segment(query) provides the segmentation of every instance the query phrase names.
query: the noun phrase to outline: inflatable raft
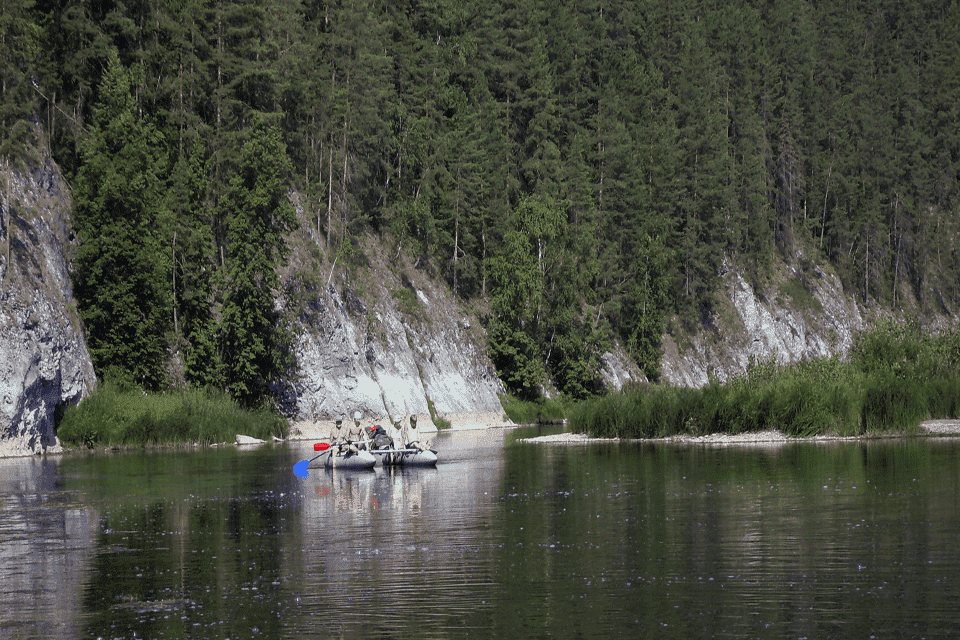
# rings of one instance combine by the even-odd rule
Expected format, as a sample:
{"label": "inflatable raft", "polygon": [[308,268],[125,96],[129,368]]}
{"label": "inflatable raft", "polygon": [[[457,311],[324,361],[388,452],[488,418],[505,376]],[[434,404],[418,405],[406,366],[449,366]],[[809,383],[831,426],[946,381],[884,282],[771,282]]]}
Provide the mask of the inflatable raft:
{"label": "inflatable raft", "polygon": [[386,449],[376,449],[371,451],[372,454],[380,457],[384,466],[436,466],[438,458],[437,452],[429,449],[425,450],[414,448],[398,449],[388,448]]}
{"label": "inflatable raft", "polygon": [[335,468],[340,469],[368,469],[375,466],[377,459],[370,452],[363,450],[355,453],[351,452],[331,450],[325,459],[324,466],[329,469]]}

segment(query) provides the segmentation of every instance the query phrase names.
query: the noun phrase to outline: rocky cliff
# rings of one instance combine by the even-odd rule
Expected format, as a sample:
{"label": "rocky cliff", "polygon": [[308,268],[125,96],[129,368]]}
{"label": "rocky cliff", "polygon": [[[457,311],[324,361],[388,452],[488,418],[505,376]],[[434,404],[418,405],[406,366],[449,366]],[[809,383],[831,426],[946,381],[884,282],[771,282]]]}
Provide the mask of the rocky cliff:
{"label": "rocky cliff", "polygon": [[95,383],[92,363],[81,332],[68,272],[68,249],[70,245],[70,200],[68,188],[57,166],[47,157],[38,168],[17,170],[4,166],[0,174],[0,320],[0,456],[59,451],[59,445],[54,429],[55,413],[63,403],[79,401]]}
{"label": "rocky cliff", "polygon": [[[371,239],[363,250],[370,264],[351,269],[338,268],[319,257],[322,246],[304,218],[303,207],[298,207],[303,225],[291,242],[296,249],[285,277],[288,287],[283,302],[296,318],[298,377],[291,381],[295,405],[294,417],[303,429],[360,411],[366,419],[385,419],[413,413],[421,416],[421,425],[428,416],[440,418],[456,426],[485,425],[504,422],[499,396],[505,391],[487,355],[484,335],[472,314],[459,307],[449,289],[412,268],[400,252],[386,257],[388,250]],[[314,286],[300,287],[305,272],[315,273]]]}
{"label": "rocky cliff", "polygon": [[[700,387],[706,385],[712,376],[722,382],[745,371],[751,360],[786,363],[837,355],[844,358],[853,346],[857,335],[881,317],[894,317],[903,320],[914,310],[902,309],[895,311],[860,301],[844,289],[839,278],[827,267],[806,263],[805,267],[780,263],[772,276],[761,288],[752,286],[743,272],[733,269],[724,274],[723,289],[716,297],[720,302],[711,320],[696,334],[678,339],[666,335],[664,342],[663,376],[665,381],[678,386]],[[957,317],[940,316],[925,320],[930,330],[952,329],[957,326]],[[911,300],[911,292],[904,292],[903,300]]]}
{"label": "rocky cliff", "polygon": [[[291,238],[294,253],[282,276],[285,284],[277,303],[287,309],[296,343],[297,370],[286,385],[286,408],[303,434],[314,434],[336,418],[360,411],[366,419],[381,420],[416,413],[429,429],[428,416],[466,427],[505,423],[498,396],[505,391],[487,354],[477,309],[464,307],[439,278],[430,278],[395,247],[389,249],[372,237],[362,249],[368,264],[339,267],[321,237],[314,234],[311,217],[298,202],[302,226]],[[82,336],[68,276],[71,207],[68,188],[54,163],[48,157],[37,170],[0,170],[0,455],[21,455],[59,450],[53,424],[57,408],[78,400],[96,384],[91,361]],[[763,286],[753,285],[748,275],[733,269],[725,274],[716,309],[702,329],[690,336],[678,330],[664,338],[663,380],[676,385],[703,386],[712,376],[723,381],[745,370],[751,359],[786,362],[848,353],[857,333],[887,311],[855,301],[829,269],[809,265],[804,269],[783,264]],[[604,379],[612,389],[644,378],[619,349],[604,355]],[[956,317],[938,320],[956,327]]]}

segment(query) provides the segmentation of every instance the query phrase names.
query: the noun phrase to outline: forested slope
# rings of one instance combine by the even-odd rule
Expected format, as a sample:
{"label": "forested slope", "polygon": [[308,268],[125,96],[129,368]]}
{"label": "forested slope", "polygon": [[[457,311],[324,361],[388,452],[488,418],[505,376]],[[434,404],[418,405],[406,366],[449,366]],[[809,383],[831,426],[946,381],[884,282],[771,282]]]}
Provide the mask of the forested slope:
{"label": "forested slope", "polygon": [[292,221],[287,193],[292,188],[311,203],[324,257],[348,269],[363,269],[362,236],[376,233],[466,300],[486,300],[491,354],[508,389],[531,396],[548,377],[559,390],[580,397],[599,391],[598,357],[612,340],[623,344],[651,379],[658,377],[661,335],[711,323],[721,274],[733,264],[760,283],[777,256],[804,269],[828,261],[852,295],[895,309],[907,307],[925,315],[958,312],[960,300],[960,7],[956,1],[712,2],[694,0],[543,2],[232,0],[4,0],[1,11],[3,158],[16,159],[46,135],[75,190],[78,237],[75,285],[98,371],[114,368],[155,389],[166,385],[165,358],[172,345],[182,352],[189,382],[228,387],[242,400],[256,404],[289,366],[289,339],[271,302]]}

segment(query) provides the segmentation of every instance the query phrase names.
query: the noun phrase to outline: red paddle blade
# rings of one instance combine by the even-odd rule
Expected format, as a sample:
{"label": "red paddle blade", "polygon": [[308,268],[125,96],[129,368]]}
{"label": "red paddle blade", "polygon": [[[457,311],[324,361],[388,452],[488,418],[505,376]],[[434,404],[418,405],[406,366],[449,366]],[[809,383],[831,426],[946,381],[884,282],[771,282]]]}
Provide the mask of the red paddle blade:
{"label": "red paddle blade", "polygon": [[324,451],[330,448],[330,445],[327,443],[316,443],[314,446],[314,450],[317,451]]}

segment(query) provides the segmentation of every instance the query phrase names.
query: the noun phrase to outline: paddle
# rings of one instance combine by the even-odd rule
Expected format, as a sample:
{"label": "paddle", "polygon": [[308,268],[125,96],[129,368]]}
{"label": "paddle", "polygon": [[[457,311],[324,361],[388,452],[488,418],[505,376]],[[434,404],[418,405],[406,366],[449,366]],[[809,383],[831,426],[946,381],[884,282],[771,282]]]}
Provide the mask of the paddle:
{"label": "paddle", "polygon": [[306,478],[308,475],[308,467],[310,463],[323,455],[330,449],[330,444],[326,443],[318,443],[314,445],[314,450],[324,452],[319,455],[309,460],[304,460],[299,462],[294,465],[294,473],[301,478]]}

